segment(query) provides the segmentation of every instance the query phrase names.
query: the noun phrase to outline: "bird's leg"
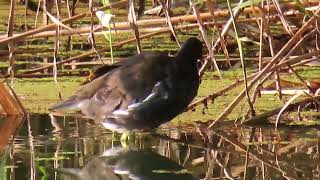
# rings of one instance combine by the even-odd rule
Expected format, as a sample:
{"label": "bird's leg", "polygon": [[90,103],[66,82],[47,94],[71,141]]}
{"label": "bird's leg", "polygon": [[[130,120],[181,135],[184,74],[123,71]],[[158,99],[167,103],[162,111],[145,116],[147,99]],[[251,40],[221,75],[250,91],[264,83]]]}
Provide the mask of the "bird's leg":
{"label": "bird's leg", "polygon": [[124,133],[123,133],[120,139],[121,142],[127,142],[134,141],[135,137],[135,134],[132,132],[126,132]]}
{"label": "bird's leg", "polygon": [[112,131],[112,141],[115,141],[116,139],[115,131]]}
{"label": "bird's leg", "polygon": [[135,139],[135,133],[133,132],[128,132],[128,141],[131,142],[129,141],[134,141]]}
{"label": "bird's leg", "polygon": [[126,149],[130,146],[127,144],[131,141],[129,141],[130,137],[130,132],[124,132],[121,137],[120,140],[120,142],[123,148]]}
{"label": "bird's leg", "polygon": [[116,131],[112,131],[112,135],[111,139],[112,147],[114,147],[114,144],[117,140],[118,142],[118,136]]}
{"label": "bird's leg", "polygon": [[128,149],[129,145],[128,145],[126,140],[120,140],[120,142],[122,146],[124,149]]}
{"label": "bird's leg", "polygon": [[120,141],[123,142],[127,142],[128,140],[128,134],[129,133],[125,132],[121,135]]}

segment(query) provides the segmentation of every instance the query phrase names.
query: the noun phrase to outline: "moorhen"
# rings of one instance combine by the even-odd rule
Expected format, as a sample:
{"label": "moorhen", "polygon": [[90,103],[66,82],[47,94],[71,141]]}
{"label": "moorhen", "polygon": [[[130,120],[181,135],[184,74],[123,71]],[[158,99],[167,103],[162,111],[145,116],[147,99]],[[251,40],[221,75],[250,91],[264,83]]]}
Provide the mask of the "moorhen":
{"label": "moorhen", "polygon": [[176,55],[171,57],[164,53],[156,52],[144,53],[132,56],[110,67],[104,67],[99,73],[99,77],[84,85],[72,96],[65,101],[59,103],[49,108],[51,110],[66,109],[79,110],[89,118],[93,119],[97,122],[101,122],[106,128],[120,132],[137,129],[153,129],[164,123],[169,121],[182,112],[183,112],[196,95],[199,87],[199,78],[197,66],[197,60],[202,56],[202,45],[201,41],[194,37],[190,37],[182,46],[180,50]]}
{"label": "moorhen", "polygon": [[61,168],[55,169],[60,177],[65,177],[62,179],[77,180],[120,180],[124,179],[141,180],[195,180],[196,178],[186,169],[180,165],[176,162],[166,157],[154,152],[154,149],[142,149],[130,146],[130,148],[126,148],[117,146],[106,150],[101,156],[97,157],[91,157],[89,161],[81,169],[75,168]]}

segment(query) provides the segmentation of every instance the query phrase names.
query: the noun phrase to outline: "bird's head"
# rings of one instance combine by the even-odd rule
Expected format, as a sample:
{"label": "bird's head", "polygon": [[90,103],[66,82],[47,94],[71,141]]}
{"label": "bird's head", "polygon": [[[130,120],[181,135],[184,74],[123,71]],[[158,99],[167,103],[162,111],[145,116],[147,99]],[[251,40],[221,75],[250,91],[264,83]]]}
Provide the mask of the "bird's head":
{"label": "bird's head", "polygon": [[200,40],[194,37],[192,37],[188,39],[182,44],[181,48],[177,54],[177,56],[183,57],[183,59],[187,58],[191,60],[196,62],[196,60],[200,59],[202,56],[202,44]]}

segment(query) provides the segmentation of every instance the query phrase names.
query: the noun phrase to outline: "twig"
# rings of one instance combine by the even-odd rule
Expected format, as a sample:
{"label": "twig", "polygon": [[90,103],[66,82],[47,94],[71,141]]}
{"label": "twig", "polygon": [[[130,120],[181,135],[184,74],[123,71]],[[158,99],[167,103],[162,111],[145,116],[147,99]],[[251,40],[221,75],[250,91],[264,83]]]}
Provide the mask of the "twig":
{"label": "twig", "polygon": [[[220,44],[226,58],[226,62],[228,63],[229,67],[231,67],[230,58],[229,60],[229,55],[228,51],[226,47],[226,43],[224,38],[221,34],[220,29],[219,31],[217,20],[216,22],[214,11],[215,13],[214,5],[212,1],[213,0],[208,0],[206,1],[207,5],[207,6],[212,18],[212,22],[214,22],[215,26],[214,26],[217,32],[218,36],[221,40],[220,39]],[[213,40],[215,39],[213,38],[212,38]],[[213,45],[213,42],[212,43]]]}
{"label": "twig", "polygon": [[168,3],[164,3],[164,1],[158,0],[158,1],[161,5],[163,7],[166,21],[167,25],[168,23],[169,28],[171,31],[172,35],[173,35],[176,42],[180,49],[181,47],[181,46],[176,34],[175,30],[172,23],[171,18],[169,11]]}
{"label": "twig", "polygon": [[277,130],[277,127],[280,120],[280,118],[283,113],[292,102],[303,94],[303,92],[301,92],[294,95],[294,96],[289,99],[281,109],[278,114],[276,119],[275,126],[275,130]]}
{"label": "twig", "polygon": [[[253,117],[255,114],[255,112],[253,107],[253,103],[251,101],[248,88],[247,78],[246,67],[244,63],[244,57],[243,53],[241,40],[239,39],[238,32],[235,20],[235,18],[232,11],[231,6],[229,2],[229,0],[227,0],[228,7],[230,12],[231,19],[233,26],[233,28],[235,32],[237,42],[239,50],[241,62],[243,73],[244,84],[247,97],[247,101],[249,105],[252,115]],[[241,5],[240,2],[239,5]]]}
{"label": "twig", "polygon": [[128,21],[131,28],[134,34],[136,41],[137,47],[137,51],[139,55],[142,51],[140,40],[140,36],[139,31],[137,24],[137,23],[134,7],[134,1],[132,0],[128,0],[129,8],[128,17]]}
{"label": "twig", "polygon": [[302,79],[302,78],[292,67],[291,65],[287,65],[287,66],[295,75],[302,83],[304,86],[310,90],[311,93],[312,91],[311,87]]}
{"label": "twig", "polygon": [[[9,54],[9,63],[8,74],[10,74],[10,77],[13,78],[14,74],[14,67],[15,59],[14,54],[15,46],[15,42],[10,42],[9,44],[8,42]],[[8,20],[8,24],[7,37],[9,38],[13,36],[13,30],[14,14],[15,4],[15,0],[11,0],[10,7],[10,11]]]}
{"label": "twig", "polygon": [[[194,102],[188,106],[187,110],[191,110],[193,109],[197,106],[206,102],[206,101],[213,100],[217,97],[222,95],[228,91],[232,90],[232,89],[237,87],[241,84],[243,83],[243,79],[239,80],[238,80],[235,82],[220,90],[209,95]],[[247,77],[247,80],[254,78],[257,75],[255,74],[254,74]]]}
{"label": "twig", "polygon": [[[273,161],[274,158],[271,156],[263,154],[263,155],[258,153],[257,151],[253,150],[249,150],[249,154],[252,155],[250,156],[262,162],[266,165],[275,170],[278,172],[282,173],[282,170],[277,167],[277,166]],[[228,135],[224,132],[220,131],[218,132],[213,132],[213,133],[218,135],[222,137],[222,138],[236,147],[240,150],[244,152],[246,152],[246,147],[243,143],[239,142],[234,138],[229,135]],[[292,175],[289,176],[294,179],[296,179],[295,178],[292,173]],[[291,168],[291,169],[293,168],[288,166],[287,168]]]}
{"label": "twig", "polygon": [[220,71],[220,70],[217,64],[216,59],[214,56],[214,55],[211,44],[210,44],[208,39],[207,32],[204,27],[203,24],[202,19],[200,17],[199,13],[194,4],[192,4],[191,0],[189,0],[190,4],[192,7],[194,13],[197,19],[198,25],[199,25],[199,29],[200,31],[206,46],[209,52],[209,54],[210,58],[214,65],[214,66],[216,69],[221,80],[222,78]]}
{"label": "twig", "polygon": [[[249,160],[249,156],[250,156],[249,152],[250,152],[252,148],[250,144],[248,144],[246,150],[245,163],[245,167],[244,174],[243,176],[244,180],[247,179],[252,179],[247,177],[247,172]],[[253,142],[253,138],[255,134],[255,128],[253,128],[252,127],[250,136],[249,141],[249,143]]]}
{"label": "twig", "polygon": [[[229,31],[232,25],[232,18],[237,19],[238,15],[239,16],[241,9],[239,7],[243,2],[243,0],[241,0],[238,4],[235,11],[233,13],[233,17],[229,19],[227,23],[226,23],[222,32],[221,33],[221,38],[219,37],[216,41],[216,42],[213,46],[212,48],[215,52],[217,49],[217,47],[221,40],[225,38]],[[253,9],[249,8],[247,8],[251,11]],[[228,9],[229,13],[231,12]]]}

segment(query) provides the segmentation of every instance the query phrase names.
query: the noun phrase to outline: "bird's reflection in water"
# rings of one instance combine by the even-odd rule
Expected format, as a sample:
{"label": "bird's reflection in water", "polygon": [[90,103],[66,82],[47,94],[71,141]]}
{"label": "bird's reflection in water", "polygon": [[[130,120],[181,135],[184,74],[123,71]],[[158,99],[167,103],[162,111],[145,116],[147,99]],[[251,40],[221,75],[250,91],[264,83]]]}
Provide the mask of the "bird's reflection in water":
{"label": "bird's reflection in water", "polygon": [[81,170],[73,169],[66,169],[64,168],[57,170],[64,175],[64,179],[68,179],[105,180],[119,180],[123,179],[144,180],[164,180],[162,179],[171,180],[191,180],[195,179],[189,172],[177,163],[148,149],[140,150],[133,148],[116,147],[107,150],[99,157],[92,158]]}

